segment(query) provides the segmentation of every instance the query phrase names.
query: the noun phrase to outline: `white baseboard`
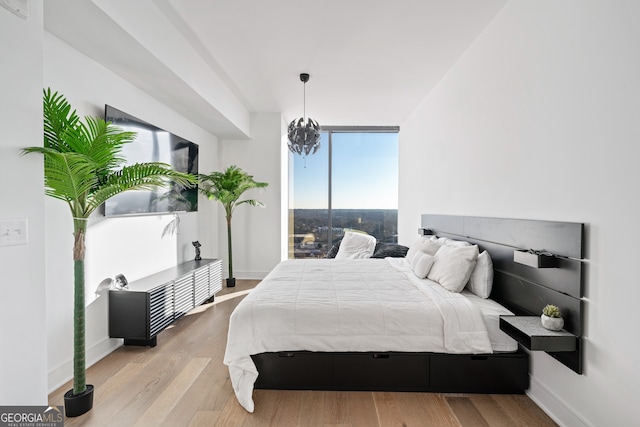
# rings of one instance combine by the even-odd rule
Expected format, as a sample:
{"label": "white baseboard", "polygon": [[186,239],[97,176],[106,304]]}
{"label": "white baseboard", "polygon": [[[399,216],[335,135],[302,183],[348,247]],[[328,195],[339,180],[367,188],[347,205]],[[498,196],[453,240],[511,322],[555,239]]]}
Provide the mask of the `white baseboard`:
{"label": "white baseboard", "polygon": [[534,377],[530,375],[530,387],[527,394],[537,405],[559,425],[565,427],[594,427],[558,396],[541,383]]}
{"label": "white baseboard", "polygon": [[[112,339],[107,337],[87,349],[86,354],[86,365],[89,367],[96,363],[124,344],[122,339]],[[73,358],[72,358],[49,370],[48,375],[48,393],[51,393],[73,378]],[[87,378],[88,383],[90,383],[90,378]]]}
{"label": "white baseboard", "polygon": [[234,275],[237,279],[258,280],[262,280],[268,273],[269,272],[264,272],[242,271],[236,271],[238,270],[234,271]]}

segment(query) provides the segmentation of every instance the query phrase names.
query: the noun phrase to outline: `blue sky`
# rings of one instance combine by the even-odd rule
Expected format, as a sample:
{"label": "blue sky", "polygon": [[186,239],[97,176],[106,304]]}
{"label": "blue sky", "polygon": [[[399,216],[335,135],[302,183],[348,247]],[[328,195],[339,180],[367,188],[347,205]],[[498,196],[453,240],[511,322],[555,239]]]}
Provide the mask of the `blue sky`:
{"label": "blue sky", "polygon": [[[398,191],[398,138],[397,133],[334,133],[332,143],[333,158],[332,173],[333,188],[332,193],[333,198],[332,209],[397,209]],[[293,207],[313,209],[328,208],[328,134],[323,132],[320,148],[317,153],[304,159],[300,156],[291,154],[294,158],[294,176]]]}

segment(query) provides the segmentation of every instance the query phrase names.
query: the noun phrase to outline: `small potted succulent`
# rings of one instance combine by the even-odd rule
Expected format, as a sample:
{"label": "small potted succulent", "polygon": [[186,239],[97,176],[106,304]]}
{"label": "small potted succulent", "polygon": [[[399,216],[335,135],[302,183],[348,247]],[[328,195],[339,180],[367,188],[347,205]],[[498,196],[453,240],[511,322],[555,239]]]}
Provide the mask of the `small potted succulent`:
{"label": "small potted succulent", "polygon": [[541,322],[543,326],[547,329],[555,331],[561,330],[564,326],[564,322],[561,311],[558,307],[554,305],[548,304],[543,308],[541,318]]}

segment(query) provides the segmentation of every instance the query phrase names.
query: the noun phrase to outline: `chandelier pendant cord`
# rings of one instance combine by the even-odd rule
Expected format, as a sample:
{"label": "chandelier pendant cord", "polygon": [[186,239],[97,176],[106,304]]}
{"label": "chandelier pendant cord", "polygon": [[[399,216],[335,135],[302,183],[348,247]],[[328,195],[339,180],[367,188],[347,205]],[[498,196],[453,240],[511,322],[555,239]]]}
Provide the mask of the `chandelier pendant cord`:
{"label": "chandelier pendant cord", "polygon": [[[303,82],[303,124],[306,129],[306,82]],[[306,168],[306,155],[304,154],[302,155],[303,159],[303,166],[305,170]]]}

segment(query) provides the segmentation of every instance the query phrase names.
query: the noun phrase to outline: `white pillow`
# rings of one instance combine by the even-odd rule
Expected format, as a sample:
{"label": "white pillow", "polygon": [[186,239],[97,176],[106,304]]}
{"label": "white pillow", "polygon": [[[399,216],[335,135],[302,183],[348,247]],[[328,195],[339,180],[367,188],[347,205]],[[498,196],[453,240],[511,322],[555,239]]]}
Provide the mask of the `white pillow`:
{"label": "white pillow", "polygon": [[428,237],[421,237],[416,240],[409,248],[405,257],[410,264],[412,264],[414,258],[417,253],[421,252],[426,253],[430,255],[434,255],[440,247],[437,243],[435,237],[432,236]]}
{"label": "white pillow", "polygon": [[370,235],[358,232],[346,232],[342,240],[338,251],[335,257],[337,259],[351,259],[368,258],[374,253],[376,242],[376,238]]}
{"label": "white pillow", "polygon": [[494,272],[491,257],[487,251],[484,251],[478,256],[475,268],[473,270],[466,288],[468,289],[476,295],[482,298],[488,298],[491,294]]}
{"label": "white pillow", "polygon": [[417,277],[422,279],[426,278],[434,262],[434,256],[428,254],[423,252],[418,252],[411,263],[411,267],[413,271]]}
{"label": "white pillow", "polygon": [[440,248],[435,256],[434,263],[427,277],[436,282],[451,292],[459,292],[465,287],[474,268],[478,257],[478,249],[477,245],[456,247],[444,245]]}
{"label": "white pillow", "polygon": [[459,241],[444,237],[442,237],[437,239],[437,243],[441,245],[451,246],[455,247],[466,246],[471,246],[471,243],[464,241]]}

